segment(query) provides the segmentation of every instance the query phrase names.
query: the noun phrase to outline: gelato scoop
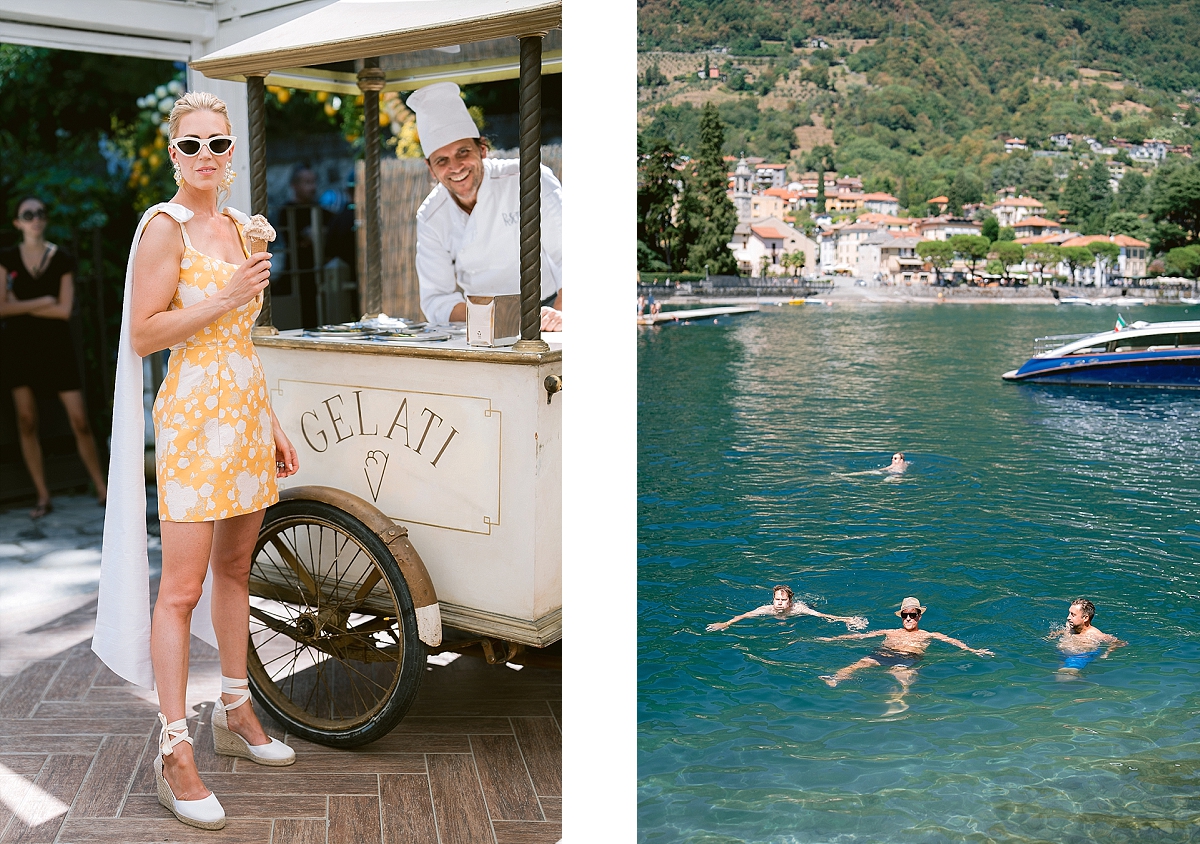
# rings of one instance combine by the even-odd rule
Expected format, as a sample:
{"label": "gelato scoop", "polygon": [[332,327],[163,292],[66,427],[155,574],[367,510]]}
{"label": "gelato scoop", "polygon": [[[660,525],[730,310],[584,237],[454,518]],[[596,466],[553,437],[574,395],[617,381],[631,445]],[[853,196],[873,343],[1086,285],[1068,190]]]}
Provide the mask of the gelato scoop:
{"label": "gelato scoop", "polygon": [[274,241],[276,237],[276,232],[266,218],[261,215],[253,215],[243,228],[243,233],[248,242],[251,254],[267,251],[267,244]]}

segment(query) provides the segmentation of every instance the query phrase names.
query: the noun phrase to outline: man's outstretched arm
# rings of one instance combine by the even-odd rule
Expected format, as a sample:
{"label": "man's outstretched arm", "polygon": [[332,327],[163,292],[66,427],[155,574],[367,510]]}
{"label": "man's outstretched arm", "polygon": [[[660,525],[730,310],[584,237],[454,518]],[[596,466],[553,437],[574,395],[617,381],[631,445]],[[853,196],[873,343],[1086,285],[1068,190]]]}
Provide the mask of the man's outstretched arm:
{"label": "man's outstretched arm", "polygon": [[1106,658],[1116,649],[1127,645],[1128,643],[1106,633],[1104,641],[1106,645],[1106,650],[1101,656],[1101,658]]}
{"label": "man's outstretched arm", "polygon": [[817,637],[815,641],[831,641],[855,639],[865,639],[874,637],[885,636],[887,631],[882,630],[870,632],[842,634],[842,635],[830,637]]}
{"label": "man's outstretched arm", "polygon": [[992,651],[985,649],[977,649],[973,648],[961,641],[937,632],[929,632],[930,636],[939,640],[973,653],[980,656],[995,656]]}
{"label": "man's outstretched arm", "polygon": [[710,624],[706,627],[706,632],[713,632],[723,630],[737,622],[745,619],[763,614],[762,612],[763,608],[760,607],[739,615],[726,622],[718,622]]}

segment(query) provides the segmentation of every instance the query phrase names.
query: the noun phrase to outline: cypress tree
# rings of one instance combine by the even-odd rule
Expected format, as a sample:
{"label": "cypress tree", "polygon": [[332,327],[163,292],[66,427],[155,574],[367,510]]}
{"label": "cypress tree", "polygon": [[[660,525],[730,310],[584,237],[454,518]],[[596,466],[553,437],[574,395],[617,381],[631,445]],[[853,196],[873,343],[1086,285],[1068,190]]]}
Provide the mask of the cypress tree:
{"label": "cypress tree", "polygon": [[705,103],[700,120],[700,148],[698,158],[696,194],[697,202],[690,212],[686,227],[695,234],[695,240],[689,251],[688,266],[693,272],[704,272],[706,267],[711,274],[737,274],[737,264],[732,252],[728,247],[737,224],[737,212],[727,193],[728,175],[723,159],[724,129],[715,104]]}

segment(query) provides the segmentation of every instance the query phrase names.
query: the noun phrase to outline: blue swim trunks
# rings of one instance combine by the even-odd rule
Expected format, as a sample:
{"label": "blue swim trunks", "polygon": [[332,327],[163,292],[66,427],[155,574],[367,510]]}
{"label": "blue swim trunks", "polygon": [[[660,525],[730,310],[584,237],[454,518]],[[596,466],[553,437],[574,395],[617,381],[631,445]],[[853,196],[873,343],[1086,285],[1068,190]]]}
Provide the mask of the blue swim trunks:
{"label": "blue swim trunks", "polygon": [[1093,651],[1075,654],[1066,655],[1064,659],[1064,668],[1081,669],[1085,667],[1102,653],[1102,649],[1097,649]]}

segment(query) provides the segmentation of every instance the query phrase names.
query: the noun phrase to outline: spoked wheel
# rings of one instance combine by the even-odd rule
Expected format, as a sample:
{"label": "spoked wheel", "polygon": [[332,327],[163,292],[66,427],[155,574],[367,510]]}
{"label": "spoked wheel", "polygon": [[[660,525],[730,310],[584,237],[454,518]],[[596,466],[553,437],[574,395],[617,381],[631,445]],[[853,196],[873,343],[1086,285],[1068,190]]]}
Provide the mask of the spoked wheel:
{"label": "spoked wheel", "polygon": [[425,646],[419,639],[413,600],[394,557],[378,535],[353,516],[324,502],[288,499],[268,509],[255,549],[250,574],[250,643],[247,668],[254,697],[270,714],[302,738],[333,747],[354,747],[383,737],[400,721],[417,694],[425,665]]}

